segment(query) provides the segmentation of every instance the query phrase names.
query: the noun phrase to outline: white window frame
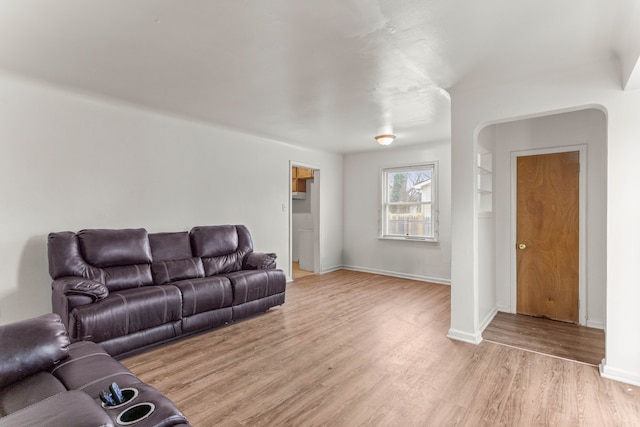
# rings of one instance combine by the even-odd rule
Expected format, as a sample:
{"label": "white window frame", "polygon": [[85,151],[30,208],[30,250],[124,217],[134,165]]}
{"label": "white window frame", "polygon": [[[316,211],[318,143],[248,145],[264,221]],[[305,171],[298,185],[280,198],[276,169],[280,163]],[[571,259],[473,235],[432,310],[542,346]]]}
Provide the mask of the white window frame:
{"label": "white window frame", "polygon": [[[438,202],[438,161],[431,161],[418,164],[384,168],[380,169],[380,178],[379,176],[380,188],[378,239],[399,240],[405,240],[431,242],[438,242],[438,215],[439,211]],[[431,218],[432,236],[402,235],[388,234],[388,208],[389,204],[388,199],[388,178],[390,173],[417,171],[422,169],[432,169],[431,182]],[[428,203],[414,202],[404,204],[408,205],[422,205]]]}

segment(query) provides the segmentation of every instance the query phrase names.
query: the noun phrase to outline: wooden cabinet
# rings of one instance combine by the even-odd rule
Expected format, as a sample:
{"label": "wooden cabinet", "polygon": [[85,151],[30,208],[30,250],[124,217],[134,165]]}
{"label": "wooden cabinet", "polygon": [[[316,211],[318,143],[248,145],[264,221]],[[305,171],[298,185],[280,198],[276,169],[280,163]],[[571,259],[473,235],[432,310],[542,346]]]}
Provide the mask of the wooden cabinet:
{"label": "wooden cabinet", "polygon": [[305,168],[297,167],[292,167],[292,192],[306,192],[306,179],[313,179],[313,170]]}
{"label": "wooden cabinet", "polygon": [[314,175],[313,176],[314,171],[312,169],[302,168],[297,168],[297,177],[300,179],[312,179]]}

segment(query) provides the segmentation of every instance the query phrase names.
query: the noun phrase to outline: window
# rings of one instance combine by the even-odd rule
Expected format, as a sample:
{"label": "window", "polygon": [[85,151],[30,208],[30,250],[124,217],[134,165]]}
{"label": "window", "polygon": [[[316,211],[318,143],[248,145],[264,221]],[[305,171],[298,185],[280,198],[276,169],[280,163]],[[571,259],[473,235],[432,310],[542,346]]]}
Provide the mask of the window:
{"label": "window", "polygon": [[413,239],[437,242],[437,162],[420,165],[383,169],[381,175],[382,186],[381,223],[379,237],[393,239]]}

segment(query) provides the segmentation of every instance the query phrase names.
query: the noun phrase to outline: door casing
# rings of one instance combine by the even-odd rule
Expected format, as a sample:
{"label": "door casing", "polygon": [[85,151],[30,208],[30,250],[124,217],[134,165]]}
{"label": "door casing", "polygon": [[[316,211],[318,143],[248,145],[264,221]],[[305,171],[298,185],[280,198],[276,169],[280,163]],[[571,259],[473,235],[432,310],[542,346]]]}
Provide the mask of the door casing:
{"label": "door casing", "polygon": [[510,313],[517,313],[517,264],[516,259],[517,227],[517,157],[524,156],[579,151],[580,163],[579,186],[579,307],[579,325],[587,325],[587,283],[586,270],[587,212],[586,208],[587,182],[587,145],[577,145],[518,151],[511,152],[511,222],[510,241],[511,245],[510,254],[511,258],[510,263],[511,298]]}

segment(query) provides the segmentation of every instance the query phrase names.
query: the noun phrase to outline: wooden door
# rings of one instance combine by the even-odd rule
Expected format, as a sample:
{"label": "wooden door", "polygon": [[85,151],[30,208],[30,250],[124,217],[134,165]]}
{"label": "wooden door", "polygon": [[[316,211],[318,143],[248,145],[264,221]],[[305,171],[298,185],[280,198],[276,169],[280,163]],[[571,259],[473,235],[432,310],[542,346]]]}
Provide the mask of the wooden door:
{"label": "wooden door", "polygon": [[517,312],[519,313],[575,323],[579,321],[579,175],[580,159],[579,152],[570,152],[517,157]]}

